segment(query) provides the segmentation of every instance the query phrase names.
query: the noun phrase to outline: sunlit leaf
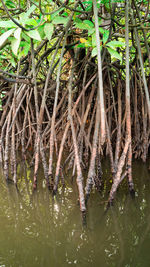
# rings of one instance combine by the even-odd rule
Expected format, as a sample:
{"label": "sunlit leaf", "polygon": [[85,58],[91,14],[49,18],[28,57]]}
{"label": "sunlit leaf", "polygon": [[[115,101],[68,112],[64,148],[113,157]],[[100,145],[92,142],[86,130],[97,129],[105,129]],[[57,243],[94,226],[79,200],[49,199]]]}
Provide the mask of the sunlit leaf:
{"label": "sunlit leaf", "polygon": [[92,45],[91,40],[87,40],[84,38],[80,38],[80,40],[81,44],[85,44],[85,47],[91,47]]}
{"label": "sunlit leaf", "polygon": [[11,47],[13,52],[17,57],[17,52],[19,47],[19,43],[20,43],[18,39],[14,38],[11,40]]}
{"label": "sunlit leaf", "polygon": [[10,62],[14,68],[15,66],[16,68],[16,63],[14,57],[11,57]]}
{"label": "sunlit leaf", "polygon": [[95,47],[96,45],[96,33],[92,34],[92,47]]}
{"label": "sunlit leaf", "polygon": [[97,54],[97,47],[95,47],[94,49],[93,47],[92,53],[92,57],[95,57]]}
{"label": "sunlit leaf", "polygon": [[75,24],[76,23],[82,23],[82,20],[77,17],[74,19]]}
{"label": "sunlit leaf", "polygon": [[120,41],[110,41],[110,42],[106,44],[108,46],[112,48],[119,47],[124,47],[125,45],[126,44]]}
{"label": "sunlit leaf", "polygon": [[103,43],[105,44],[107,42],[109,35],[109,31],[107,30],[106,29],[103,35]]}
{"label": "sunlit leaf", "polygon": [[20,40],[21,33],[22,29],[21,28],[17,28],[19,29],[15,30],[14,35],[15,38]]}
{"label": "sunlit leaf", "polygon": [[6,0],[5,4],[10,8],[16,8],[16,7],[14,2],[10,0]]}
{"label": "sunlit leaf", "polygon": [[25,33],[28,35],[28,36],[35,40],[40,41],[41,41],[41,38],[39,33],[38,30],[32,30],[28,32]]}
{"label": "sunlit leaf", "polygon": [[[92,51],[92,55],[91,53],[92,57],[94,57],[98,54],[97,47],[94,47]],[[102,46],[100,46],[100,52],[102,50]]]}
{"label": "sunlit leaf", "polygon": [[32,12],[37,8],[35,7],[37,6],[33,5],[27,10],[26,15],[28,18]]}
{"label": "sunlit leaf", "polygon": [[21,14],[20,13],[19,19],[20,17],[20,21],[22,24],[26,24],[26,22],[29,18],[30,14],[36,9],[36,6],[34,5],[30,7],[27,11],[28,12],[25,12]]}
{"label": "sunlit leaf", "polygon": [[38,31],[42,40],[45,38],[44,25],[43,24],[38,27]]}
{"label": "sunlit leaf", "polygon": [[86,25],[87,25],[88,28],[94,28],[94,24],[89,20],[85,20],[82,22]]}
{"label": "sunlit leaf", "polygon": [[18,49],[20,44],[21,38],[21,28],[18,28],[14,33],[14,37],[16,37],[12,39],[11,44],[12,49],[13,53],[17,56]]}
{"label": "sunlit leaf", "polygon": [[22,56],[26,56],[28,53],[30,49],[30,43],[29,43],[22,41],[21,42],[20,46],[24,48],[23,49],[19,54],[18,56],[19,60]]}
{"label": "sunlit leaf", "polygon": [[122,60],[122,58],[120,54],[115,50],[111,48],[107,47],[108,50],[112,57],[116,58],[120,60]]}
{"label": "sunlit leaf", "polygon": [[63,10],[64,10],[64,8],[60,8],[62,9],[56,10],[57,11],[52,14],[51,13],[51,18],[53,21],[55,17]]}
{"label": "sunlit leaf", "polygon": [[14,29],[11,29],[1,35],[0,38],[0,49],[2,47],[7,40],[10,35],[14,32]]}
{"label": "sunlit leaf", "polygon": [[52,23],[55,24],[66,24],[68,22],[68,18],[59,16],[57,16],[53,19]]}
{"label": "sunlit leaf", "polygon": [[23,32],[22,33],[22,37],[25,41],[26,39],[26,42],[30,43],[30,37],[28,36]]}
{"label": "sunlit leaf", "polygon": [[36,20],[32,18],[30,18],[26,20],[25,23],[27,25],[37,26],[38,24]]}
{"label": "sunlit leaf", "polygon": [[[36,9],[36,7],[34,4],[32,7],[31,5],[31,9],[30,7],[27,12],[24,12],[19,15],[20,21],[20,22],[24,27],[26,23],[28,25],[34,25],[35,27],[37,25],[36,20],[32,18],[33,19],[31,19],[29,17],[32,12]],[[32,22],[32,24],[31,24],[31,20],[33,21]]]}
{"label": "sunlit leaf", "polygon": [[76,23],[76,27],[80,29],[87,30],[87,25],[82,22],[80,23]]}
{"label": "sunlit leaf", "polygon": [[46,23],[44,26],[44,30],[45,34],[49,41],[50,41],[54,30],[54,27],[52,23]]}
{"label": "sunlit leaf", "polygon": [[90,36],[95,32],[95,28],[92,28],[88,29],[88,36]]}
{"label": "sunlit leaf", "polygon": [[81,43],[75,46],[78,48],[78,47],[81,48],[85,48],[85,43]]}
{"label": "sunlit leaf", "polygon": [[99,31],[100,33],[104,34],[105,32],[105,30],[101,27],[100,26]]}
{"label": "sunlit leaf", "polygon": [[83,20],[85,21],[80,20],[79,22],[79,19],[77,23],[76,21],[76,27],[83,30],[88,30],[88,34],[89,36],[95,31],[94,24],[89,20]]}
{"label": "sunlit leaf", "polygon": [[17,25],[13,22],[10,20],[8,21],[0,21],[0,27],[3,28],[8,28],[17,27]]}
{"label": "sunlit leaf", "polygon": [[88,41],[84,38],[80,38],[80,42],[83,43],[87,42]]}

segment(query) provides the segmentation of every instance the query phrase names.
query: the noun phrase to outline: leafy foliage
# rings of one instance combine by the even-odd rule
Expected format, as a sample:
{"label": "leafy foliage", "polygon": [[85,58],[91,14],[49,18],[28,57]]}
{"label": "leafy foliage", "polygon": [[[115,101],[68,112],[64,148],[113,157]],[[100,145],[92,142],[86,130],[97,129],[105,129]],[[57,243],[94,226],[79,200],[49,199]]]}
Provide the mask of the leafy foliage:
{"label": "leafy foliage", "polygon": [[[68,8],[58,6],[52,1],[42,1],[42,5],[40,9],[37,2],[33,2],[30,8],[27,8],[26,4],[23,0],[20,1],[21,11],[19,10],[17,1],[16,3],[10,0],[5,0],[6,8],[15,10],[12,15],[11,11],[9,11],[13,18],[23,27],[27,29],[27,31],[15,24],[12,19],[5,16],[5,11],[1,11],[0,32],[0,37],[1,59],[7,57],[12,52],[12,57],[15,59],[8,61],[14,66],[15,62],[22,57],[27,55],[30,50],[30,39],[33,39],[36,47],[42,40],[47,38],[50,43],[54,43],[55,39],[59,33],[63,31],[68,22],[69,15],[74,5],[75,0],[69,1]],[[120,22],[124,23],[124,0],[100,0],[102,1],[97,0],[97,5],[100,10],[103,6],[105,10],[103,16],[99,10],[99,27],[101,43],[101,50],[106,49],[113,59],[122,60],[125,52],[125,48],[124,25],[119,26],[118,21],[118,16]],[[78,5],[73,17],[70,29],[70,33],[74,35],[79,32],[80,37],[75,38],[73,39],[79,41],[77,47],[81,47],[87,49],[91,49],[92,57],[97,56],[96,40],[94,16],[92,14],[92,0],[87,1],[83,1],[82,5]],[[112,8],[115,3],[117,4],[113,25],[113,32],[110,32],[109,27],[111,22],[110,18],[112,13]],[[41,10],[47,13],[45,14],[41,14]],[[148,2],[145,0],[144,3],[146,6]],[[145,20],[145,26],[149,25]],[[105,24],[108,20],[108,26]],[[140,5],[140,1],[136,3]],[[148,31],[146,33],[148,37]],[[143,17],[142,10],[141,13]]]}

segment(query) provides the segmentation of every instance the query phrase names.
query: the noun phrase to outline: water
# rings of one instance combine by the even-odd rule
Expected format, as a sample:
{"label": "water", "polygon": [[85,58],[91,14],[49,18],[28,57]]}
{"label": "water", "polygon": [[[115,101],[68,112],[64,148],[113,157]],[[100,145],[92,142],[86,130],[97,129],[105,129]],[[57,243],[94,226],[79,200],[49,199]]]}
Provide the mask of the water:
{"label": "water", "polygon": [[104,193],[101,197],[97,192],[93,192],[90,198],[88,205],[87,226],[83,227],[80,213],[77,201],[78,196],[75,182],[71,183],[69,176],[67,178],[66,190],[60,188],[57,197],[53,199],[51,195],[47,190],[42,180],[42,170],[39,175],[39,184],[37,192],[33,195],[32,192],[32,170],[23,166],[19,166],[18,171],[18,180],[19,194],[15,189],[13,185],[6,186],[2,173],[0,176],[0,266],[12,267],[36,267],[40,266],[46,267],[73,266],[86,267],[91,266],[98,267],[113,266],[134,267],[150,267],[150,175],[145,164],[136,161],[133,165],[133,177],[135,181],[136,195],[133,201],[128,194],[128,189],[125,180],[118,191],[114,207],[109,210],[107,214],[104,214],[104,208],[108,195],[108,188],[110,188],[111,182],[109,176],[109,170],[107,160],[103,165],[104,176],[107,180]]}

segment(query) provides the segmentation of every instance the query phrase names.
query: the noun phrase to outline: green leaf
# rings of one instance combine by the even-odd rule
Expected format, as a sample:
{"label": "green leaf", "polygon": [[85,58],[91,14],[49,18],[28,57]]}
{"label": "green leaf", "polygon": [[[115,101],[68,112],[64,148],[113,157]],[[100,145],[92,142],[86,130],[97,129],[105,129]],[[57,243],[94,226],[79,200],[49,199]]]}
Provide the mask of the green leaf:
{"label": "green leaf", "polygon": [[53,20],[57,15],[58,14],[63,10],[65,9],[63,8],[62,8],[58,10],[52,14],[51,15],[51,20]]}
{"label": "green leaf", "polygon": [[0,27],[3,28],[10,28],[14,27],[14,28],[18,26],[13,22],[10,20],[8,21],[0,21]]}
{"label": "green leaf", "polygon": [[87,25],[88,28],[94,28],[94,24],[89,20],[85,20],[82,22],[86,25]]}
{"label": "green leaf", "polygon": [[15,3],[13,1],[7,0],[6,0],[5,4],[10,8],[16,8]]}
{"label": "green leaf", "polygon": [[1,35],[0,38],[0,50],[1,48],[7,40],[10,35],[14,32],[14,29],[11,29]]}
{"label": "green leaf", "polygon": [[68,13],[67,12],[63,12],[63,16],[68,17]]}
{"label": "green leaf", "polygon": [[82,20],[77,17],[75,17],[74,22],[75,23],[82,23]]}
{"label": "green leaf", "polygon": [[80,23],[76,23],[76,27],[80,29],[87,30],[87,25],[82,22]]}
{"label": "green leaf", "polygon": [[26,25],[37,26],[38,24],[36,20],[32,18],[28,18],[25,22]]}
{"label": "green leaf", "polygon": [[[92,55],[91,53],[92,57],[95,57],[97,55],[98,51],[97,52],[97,47],[94,47],[92,51]],[[102,46],[100,46],[100,52],[102,50]]]}
{"label": "green leaf", "polygon": [[26,42],[30,43],[30,37],[28,36],[23,32],[22,33],[22,37]]}
{"label": "green leaf", "polygon": [[109,31],[107,30],[106,29],[103,35],[103,44],[105,44],[108,39],[109,35]]}
{"label": "green leaf", "polygon": [[82,21],[81,19],[79,22],[79,19],[77,23],[76,21],[76,27],[83,30],[88,30],[88,35],[91,35],[95,30],[94,25],[91,21],[87,20]]}
{"label": "green leaf", "polygon": [[80,42],[86,46],[84,47],[92,47],[92,44],[90,39],[88,40],[87,40],[84,38],[80,38]]}
{"label": "green leaf", "polygon": [[88,36],[91,36],[95,31],[94,25],[93,22],[92,22],[89,20],[84,20],[82,23],[81,27],[82,27],[86,30],[88,30]]}
{"label": "green leaf", "polygon": [[21,13],[19,16],[19,23],[23,26],[25,26],[26,22],[27,18],[28,19],[26,15],[26,13]]}
{"label": "green leaf", "polygon": [[84,1],[82,2],[85,6],[85,10],[87,11],[91,11],[92,7],[92,1]]}
{"label": "green leaf", "polygon": [[15,66],[16,68],[16,63],[14,57],[11,57],[10,62],[14,68]]}
{"label": "green leaf", "polygon": [[34,5],[30,7],[27,11],[28,12],[25,12],[21,13],[19,17],[20,17],[20,22],[25,23],[26,23],[26,20],[30,18],[29,17],[31,14],[36,8],[36,6]]}
{"label": "green leaf", "polygon": [[49,41],[50,41],[54,30],[54,27],[52,23],[46,23],[44,26],[44,30],[45,34]]}
{"label": "green leaf", "polygon": [[94,49],[93,47],[92,53],[92,57],[95,57],[97,54],[97,47],[95,47]]}
{"label": "green leaf", "polygon": [[99,30],[100,33],[104,34],[106,30],[104,30],[104,29],[100,27]]}
{"label": "green leaf", "polygon": [[68,20],[68,18],[59,16],[57,16],[53,19],[52,23],[55,24],[67,24]]}
{"label": "green leaf", "polygon": [[19,46],[20,43],[18,39],[14,38],[11,40],[11,47],[13,52],[17,57],[17,53]]}
{"label": "green leaf", "polygon": [[13,53],[17,56],[18,49],[20,44],[21,38],[21,28],[18,28],[14,33],[14,37],[16,37],[12,39],[11,44],[12,49]]}
{"label": "green leaf", "polygon": [[93,34],[92,35],[92,47],[95,47],[97,45],[96,40],[96,33],[95,33]]}
{"label": "green leaf", "polygon": [[107,48],[112,57],[116,58],[120,60],[122,60],[122,58],[119,53],[115,50],[111,48]]}
{"label": "green leaf", "polygon": [[85,48],[85,43],[81,43],[75,46],[78,48]]}
{"label": "green leaf", "polygon": [[38,31],[42,40],[45,38],[44,25],[43,24],[38,27]]}
{"label": "green leaf", "polygon": [[21,39],[20,36],[21,38],[21,33],[22,29],[21,28],[17,28],[19,29],[15,30],[14,35],[15,38],[20,40]]}
{"label": "green leaf", "polygon": [[24,48],[23,49],[19,54],[18,56],[19,60],[22,56],[26,56],[28,53],[30,49],[30,43],[24,42],[26,41],[21,41],[20,46]]}
{"label": "green leaf", "polygon": [[110,42],[106,44],[108,46],[112,48],[119,47],[124,47],[125,45],[126,44],[120,41],[110,41]]}
{"label": "green leaf", "polygon": [[28,32],[25,33],[31,38],[35,40],[40,41],[41,41],[41,38],[39,33],[38,30],[32,30]]}
{"label": "green leaf", "polygon": [[[36,9],[36,6],[34,5],[30,7],[27,12],[25,12],[21,13],[19,17],[20,18],[20,22],[22,25],[29,24],[27,25],[31,25],[26,22],[30,19],[29,18],[30,14]],[[33,23],[32,25],[34,25]]]}
{"label": "green leaf", "polygon": [[5,59],[6,61],[7,57],[8,56],[0,54],[0,59],[2,59],[0,60]]}
{"label": "green leaf", "polygon": [[95,32],[95,28],[92,28],[88,29],[88,36],[90,36]]}
{"label": "green leaf", "polygon": [[95,31],[94,25],[90,20],[86,20],[82,21],[83,20],[76,20],[78,19],[74,20],[78,22],[76,22],[76,27],[83,30],[88,30],[88,36],[92,35]]}
{"label": "green leaf", "polygon": [[37,6],[33,5],[27,10],[26,15],[26,17],[29,17],[32,12],[37,8],[35,7]]}

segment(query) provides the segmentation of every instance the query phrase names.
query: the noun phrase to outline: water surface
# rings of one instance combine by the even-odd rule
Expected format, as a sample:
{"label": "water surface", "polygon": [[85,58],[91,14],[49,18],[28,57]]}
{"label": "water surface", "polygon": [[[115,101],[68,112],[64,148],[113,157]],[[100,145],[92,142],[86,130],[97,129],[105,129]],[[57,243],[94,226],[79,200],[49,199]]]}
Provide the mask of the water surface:
{"label": "water surface", "polygon": [[114,207],[105,214],[104,209],[105,204],[108,197],[108,193],[111,183],[108,164],[106,160],[103,164],[103,170],[105,182],[104,187],[104,192],[100,196],[94,189],[88,204],[87,226],[83,228],[81,216],[78,205],[78,194],[75,181],[71,182],[70,176],[66,177],[67,181],[65,189],[60,188],[57,197],[53,198],[46,188],[42,179],[43,174],[41,169],[38,180],[39,180],[37,193],[32,194],[32,181],[33,175],[32,170],[23,164],[18,166],[18,185],[19,191],[18,193],[13,185],[6,186],[2,172],[0,175],[0,266],[27,267],[46,267],[50,266],[55,267],[75,266],[84,267],[92,266],[96,267],[103,266],[144,267],[150,267],[150,174],[147,169],[147,166],[138,161],[133,164],[133,176],[135,183],[136,195],[133,201],[128,193],[126,181],[124,181],[118,191]]}

